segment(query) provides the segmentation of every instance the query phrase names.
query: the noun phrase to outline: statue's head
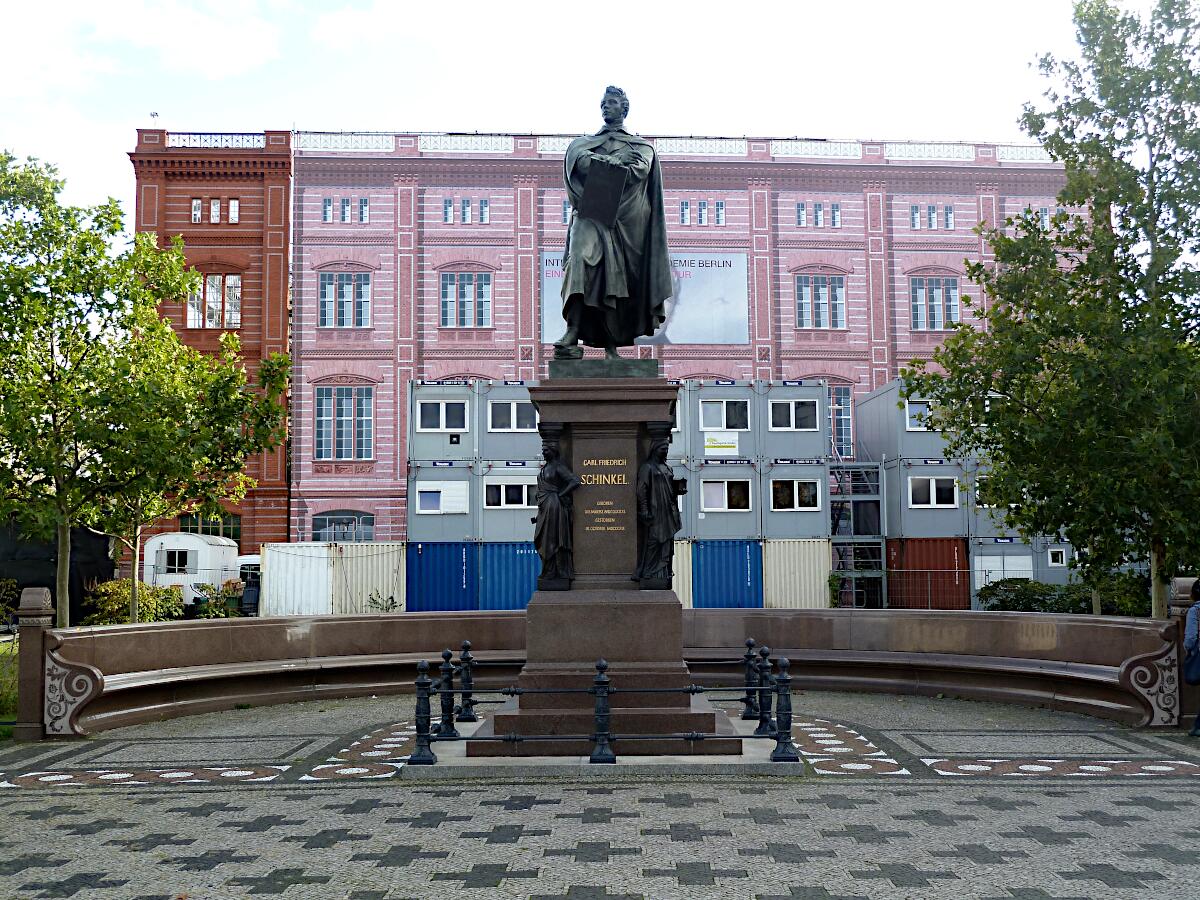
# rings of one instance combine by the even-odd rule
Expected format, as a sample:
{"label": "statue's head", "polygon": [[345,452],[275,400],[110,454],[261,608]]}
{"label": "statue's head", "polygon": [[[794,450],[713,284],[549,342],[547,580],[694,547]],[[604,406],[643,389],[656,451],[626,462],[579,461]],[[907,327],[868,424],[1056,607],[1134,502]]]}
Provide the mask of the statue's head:
{"label": "statue's head", "polygon": [[628,115],[629,107],[629,101],[627,95],[620,87],[609,85],[605,90],[601,105],[602,116],[606,124],[621,124]]}
{"label": "statue's head", "polygon": [[557,441],[544,441],[542,447],[542,458],[548,463],[552,462],[559,457],[559,447]]}
{"label": "statue's head", "polygon": [[660,463],[665,462],[667,458],[669,449],[669,439],[659,438],[654,440],[651,444],[649,456],[651,460]]}

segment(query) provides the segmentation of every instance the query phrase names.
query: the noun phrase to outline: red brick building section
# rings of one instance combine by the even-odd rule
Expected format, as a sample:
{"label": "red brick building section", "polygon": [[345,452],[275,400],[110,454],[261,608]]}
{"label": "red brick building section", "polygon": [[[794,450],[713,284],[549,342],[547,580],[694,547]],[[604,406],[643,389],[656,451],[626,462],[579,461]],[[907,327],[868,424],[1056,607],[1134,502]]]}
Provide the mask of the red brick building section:
{"label": "red brick building section", "polygon": [[[182,236],[187,261],[203,275],[201,294],[163,307],[163,312],[186,343],[204,351],[217,351],[222,332],[237,331],[248,370],[253,378],[261,361],[272,353],[288,351],[289,253],[291,150],[291,132],[278,131],[244,134],[169,133],[163,130],[139,129],[137,147],[130,155],[136,178],[135,231],[156,233],[163,247],[176,235]],[[248,460],[247,472],[259,482],[240,505],[230,505],[224,533],[234,526],[242,553],[255,553],[263,542],[287,541],[289,494],[286,454],[283,447]],[[180,520],[160,522],[150,533],[180,530]]]}

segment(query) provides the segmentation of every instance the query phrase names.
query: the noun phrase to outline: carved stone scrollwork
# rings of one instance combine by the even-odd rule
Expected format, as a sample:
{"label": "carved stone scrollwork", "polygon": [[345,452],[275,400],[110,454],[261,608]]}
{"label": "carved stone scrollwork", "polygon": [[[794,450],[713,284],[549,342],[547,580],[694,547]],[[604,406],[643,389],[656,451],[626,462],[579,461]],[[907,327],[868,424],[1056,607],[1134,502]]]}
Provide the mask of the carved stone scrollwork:
{"label": "carved stone scrollwork", "polygon": [[1122,665],[1119,677],[1121,686],[1138,697],[1145,708],[1144,719],[1137,724],[1144,726],[1169,726],[1178,724],[1180,716],[1179,675],[1179,648],[1176,622],[1170,622],[1162,627],[1160,634],[1164,643],[1160,649],[1131,658]]}
{"label": "carved stone scrollwork", "polygon": [[44,725],[47,736],[81,736],[87,733],[77,725],[78,717],[84,706],[101,693],[103,685],[103,675],[94,667],[62,659],[55,651],[51,650],[45,654]]}

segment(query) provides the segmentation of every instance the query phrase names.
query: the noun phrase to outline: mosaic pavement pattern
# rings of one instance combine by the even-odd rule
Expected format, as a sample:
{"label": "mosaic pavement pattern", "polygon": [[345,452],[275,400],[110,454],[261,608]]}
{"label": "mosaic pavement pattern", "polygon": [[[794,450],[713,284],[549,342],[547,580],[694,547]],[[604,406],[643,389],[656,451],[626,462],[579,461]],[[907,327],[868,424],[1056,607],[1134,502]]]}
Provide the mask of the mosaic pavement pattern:
{"label": "mosaic pavement pattern", "polygon": [[0,898],[70,897],[133,900],[268,897],[370,900],[435,897],[634,898],[995,898],[999,900],[1196,897],[1200,868],[1200,744],[1177,732],[1138,731],[1079,717],[969,703],[884,699],[808,695],[794,726],[795,742],[805,759],[805,777],[625,775],[613,770],[605,781],[559,776],[420,782],[399,777],[412,744],[412,729],[394,701],[312,704],[214,715],[113,731],[91,741],[0,747]]}

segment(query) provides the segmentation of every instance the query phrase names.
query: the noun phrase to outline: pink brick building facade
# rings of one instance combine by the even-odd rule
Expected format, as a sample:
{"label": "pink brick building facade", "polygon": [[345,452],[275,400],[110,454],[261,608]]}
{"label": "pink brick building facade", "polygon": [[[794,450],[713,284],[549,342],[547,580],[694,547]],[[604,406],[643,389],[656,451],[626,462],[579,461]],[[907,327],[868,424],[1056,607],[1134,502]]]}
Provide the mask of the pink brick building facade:
{"label": "pink brick building facade", "polygon": [[[542,292],[565,240],[561,156],[568,139],[559,136],[297,133],[295,137],[292,254],[292,540],[322,539],[329,514],[349,509],[372,516],[374,540],[406,537],[407,384],[412,380],[543,379],[554,333],[542,333]],[[964,300],[976,298],[978,289],[965,278],[963,262],[987,253],[974,228],[1031,207],[1052,214],[1063,171],[1036,148],[997,145],[660,137],[670,247],[685,279],[688,266],[732,266],[736,282],[745,266],[745,284],[710,297],[702,280],[673,344],[627,348],[624,353],[659,358],[667,378],[784,380],[824,377],[846,397],[867,392],[895,378],[911,358],[927,356],[953,320],[972,321]],[[703,310],[718,304],[742,324],[723,335],[740,343],[689,343],[687,333],[703,333]]]}

